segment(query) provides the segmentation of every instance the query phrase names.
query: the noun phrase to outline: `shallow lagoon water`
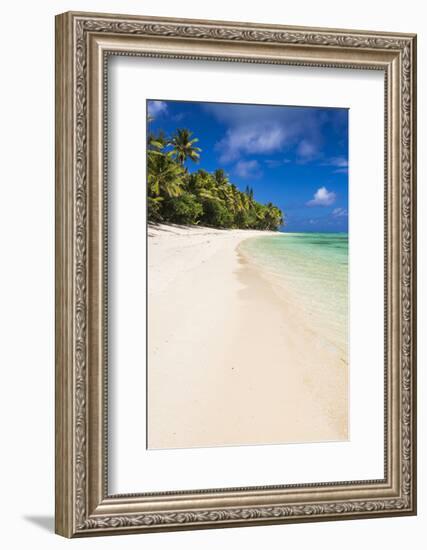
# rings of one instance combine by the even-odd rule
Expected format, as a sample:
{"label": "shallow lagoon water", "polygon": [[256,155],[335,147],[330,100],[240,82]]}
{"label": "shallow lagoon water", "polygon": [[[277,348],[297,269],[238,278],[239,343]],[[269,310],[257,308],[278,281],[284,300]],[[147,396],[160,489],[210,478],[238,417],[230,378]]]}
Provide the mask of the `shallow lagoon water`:
{"label": "shallow lagoon water", "polygon": [[251,238],[240,244],[241,251],[262,268],[275,275],[276,281],[281,281],[285,288],[291,291],[307,314],[312,317],[320,333],[322,333],[347,355],[348,337],[348,233],[284,233],[279,235]]}

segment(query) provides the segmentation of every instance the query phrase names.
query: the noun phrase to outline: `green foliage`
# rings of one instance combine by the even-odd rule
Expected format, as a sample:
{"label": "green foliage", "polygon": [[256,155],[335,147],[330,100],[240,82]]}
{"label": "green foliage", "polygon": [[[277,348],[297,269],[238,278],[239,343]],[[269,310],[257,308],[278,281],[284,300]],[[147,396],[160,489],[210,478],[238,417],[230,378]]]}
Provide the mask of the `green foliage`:
{"label": "green foliage", "polygon": [[187,159],[191,159],[193,161],[198,161],[200,156],[201,149],[193,144],[198,143],[198,139],[196,138],[191,139],[192,132],[187,129],[177,129],[175,135],[171,139],[169,143],[171,145],[174,158],[175,158],[182,166]]}
{"label": "green foliage", "polygon": [[148,207],[147,211],[148,219],[153,222],[159,223],[159,222],[163,221],[162,210],[162,204],[163,198],[159,197],[155,198],[151,197],[148,197]]}
{"label": "green foliage", "polygon": [[224,204],[217,200],[207,199],[203,199],[203,216],[201,221],[203,225],[224,228],[229,228],[233,227],[234,223],[234,218],[232,214],[226,207]]}
{"label": "green foliage", "polygon": [[252,188],[247,187],[243,193],[230,181],[222,168],[210,173],[202,169],[189,173],[184,164],[188,159],[194,162],[199,160],[201,149],[195,145],[198,141],[188,129],[177,129],[175,134],[169,138],[161,131],[155,135],[150,133],[147,140],[147,168],[148,220],[154,222],[166,222],[191,225],[199,224],[222,228],[233,228],[271,230],[276,230],[285,223],[282,211],[271,203],[263,205],[255,201]]}
{"label": "green foliage", "polygon": [[155,197],[165,196],[170,197],[178,197],[182,192],[184,184],[184,178],[185,172],[182,166],[174,161],[170,153],[166,153],[155,150],[149,150],[147,154],[147,164],[148,196]]}
{"label": "green foliage", "polygon": [[165,200],[163,206],[163,216],[169,221],[173,221],[173,223],[188,225],[193,225],[199,222],[203,215],[203,207],[194,195],[184,191],[180,196],[170,198]]}

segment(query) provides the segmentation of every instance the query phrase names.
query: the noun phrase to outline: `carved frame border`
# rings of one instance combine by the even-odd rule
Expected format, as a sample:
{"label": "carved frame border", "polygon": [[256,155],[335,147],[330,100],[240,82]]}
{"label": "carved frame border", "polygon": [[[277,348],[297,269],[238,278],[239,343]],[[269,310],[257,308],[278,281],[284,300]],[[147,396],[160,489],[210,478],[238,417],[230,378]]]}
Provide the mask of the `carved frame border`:
{"label": "carved frame border", "polygon": [[[56,402],[56,532],[67,537],[138,532],[416,514],[416,336],[415,332],[416,298],[415,135],[416,101],[416,39],[415,35],[287,27],[226,22],[200,21],[68,12],[56,17]],[[309,484],[291,486],[208,490],[136,495],[108,495],[107,482],[105,366],[106,346],[104,328],[105,197],[102,190],[106,177],[104,122],[106,113],[106,60],[111,54],[259,63],[280,63],[327,67],[367,68],[384,70],[386,79],[385,115],[387,132],[385,147],[387,199],[391,206],[386,219],[388,279],[386,322],[390,353],[386,367],[386,479],[360,482]]]}

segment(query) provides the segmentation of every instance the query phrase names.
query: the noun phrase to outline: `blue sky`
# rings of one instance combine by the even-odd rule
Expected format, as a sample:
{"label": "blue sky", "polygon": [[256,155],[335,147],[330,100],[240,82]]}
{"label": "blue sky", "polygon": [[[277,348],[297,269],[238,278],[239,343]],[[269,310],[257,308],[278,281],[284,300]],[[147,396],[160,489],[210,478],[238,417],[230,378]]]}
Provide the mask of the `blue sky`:
{"label": "blue sky", "polygon": [[223,168],[233,183],[242,191],[248,186],[253,187],[255,199],[261,203],[272,202],[281,208],[285,214],[286,224],[284,230],[292,232],[348,232],[348,109],[258,105],[173,101],[163,100],[148,100],[147,109],[153,120],[150,124],[150,130],[155,131],[162,129],[169,135],[179,128],[189,128],[199,140],[197,145],[202,149],[200,163],[187,162],[190,171],[202,168],[208,171]]}

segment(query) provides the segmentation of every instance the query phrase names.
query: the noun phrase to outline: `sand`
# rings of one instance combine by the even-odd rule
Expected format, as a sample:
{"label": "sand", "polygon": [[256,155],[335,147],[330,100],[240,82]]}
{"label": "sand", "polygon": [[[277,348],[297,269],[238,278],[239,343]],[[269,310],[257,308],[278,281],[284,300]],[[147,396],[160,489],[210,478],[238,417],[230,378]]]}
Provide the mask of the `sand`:
{"label": "sand", "polygon": [[340,351],[322,336],[291,294],[276,286],[273,279],[241,253],[238,245],[245,239],[266,235],[266,231],[238,230],[221,230],[162,225],[148,228],[148,449],[155,449],[348,440],[348,369]]}

